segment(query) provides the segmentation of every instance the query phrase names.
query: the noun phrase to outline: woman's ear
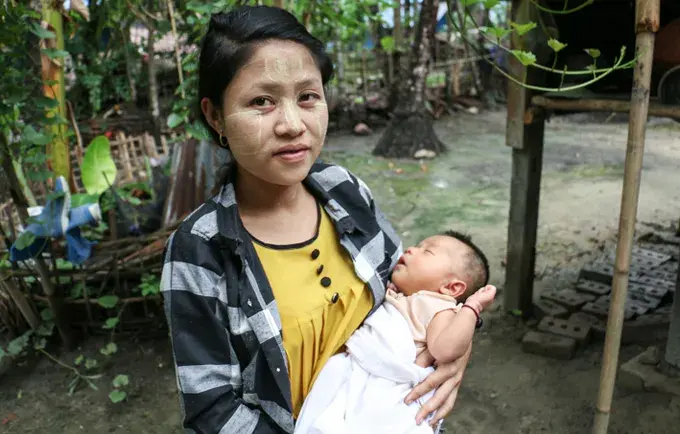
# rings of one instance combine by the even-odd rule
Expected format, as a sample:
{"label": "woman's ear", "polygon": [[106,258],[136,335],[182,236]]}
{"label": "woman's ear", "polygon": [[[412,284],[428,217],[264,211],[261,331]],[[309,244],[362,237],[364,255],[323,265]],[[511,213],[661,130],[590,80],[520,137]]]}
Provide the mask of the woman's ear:
{"label": "woman's ear", "polygon": [[465,294],[467,289],[467,285],[464,281],[457,279],[453,279],[441,286],[439,292],[443,294],[451,296],[455,298],[458,298]]}
{"label": "woman's ear", "polygon": [[220,112],[219,108],[215,106],[209,98],[205,97],[201,100],[201,104],[200,104],[202,112],[205,118],[210,125],[218,134],[222,135],[223,131],[222,121]]}

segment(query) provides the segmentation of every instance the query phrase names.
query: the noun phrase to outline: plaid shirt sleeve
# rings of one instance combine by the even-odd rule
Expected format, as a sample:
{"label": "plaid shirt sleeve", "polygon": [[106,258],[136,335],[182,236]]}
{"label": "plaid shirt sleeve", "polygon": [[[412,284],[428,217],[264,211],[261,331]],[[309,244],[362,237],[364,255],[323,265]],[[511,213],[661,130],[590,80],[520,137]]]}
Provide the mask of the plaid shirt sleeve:
{"label": "plaid shirt sleeve", "polygon": [[161,286],[172,345],[181,404],[184,418],[183,425],[188,433],[207,434],[248,433],[265,434],[282,432],[276,423],[261,411],[246,404],[241,397],[242,391],[242,373],[231,340],[228,321],[227,294],[223,276],[222,256],[218,248],[212,245],[207,235],[196,228],[198,224],[180,227],[167,241]]}

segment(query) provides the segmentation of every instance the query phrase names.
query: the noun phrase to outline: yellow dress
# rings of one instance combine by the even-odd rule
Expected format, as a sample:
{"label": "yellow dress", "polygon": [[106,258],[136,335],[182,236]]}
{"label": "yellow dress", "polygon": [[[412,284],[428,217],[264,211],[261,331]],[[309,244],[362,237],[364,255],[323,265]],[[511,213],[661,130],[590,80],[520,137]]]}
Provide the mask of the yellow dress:
{"label": "yellow dress", "polygon": [[355,273],[351,258],[341,245],[330,218],[321,209],[318,235],[307,243],[288,246],[273,246],[254,240],[255,248],[270,282],[281,318],[283,345],[287,355],[292,396],[293,416],[297,418],[305,398],[311,389],[314,381],[328,359],[342,349],[349,336],[360,326],[372,307],[373,301],[372,293]]}

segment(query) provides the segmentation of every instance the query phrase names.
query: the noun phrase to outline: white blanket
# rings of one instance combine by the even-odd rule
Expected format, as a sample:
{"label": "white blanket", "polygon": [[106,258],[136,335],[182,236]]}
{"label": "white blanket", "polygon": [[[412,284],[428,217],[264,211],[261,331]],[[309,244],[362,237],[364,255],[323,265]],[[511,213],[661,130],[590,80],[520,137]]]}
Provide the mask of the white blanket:
{"label": "white blanket", "polygon": [[296,423],[295,434],[433,434],[433,429],[424,420],[419,427],[416,423],[416,415],[421,406],[432,396],[432,392],[408,406],[403,401],[412,388],[432,372],[434,368],[423,368],[415,365],[416,349],[407,324],[401,313],[387,302],[377,309],[349,339],[346,345],[349,353],[334,355],[322,369],[304,403]]}

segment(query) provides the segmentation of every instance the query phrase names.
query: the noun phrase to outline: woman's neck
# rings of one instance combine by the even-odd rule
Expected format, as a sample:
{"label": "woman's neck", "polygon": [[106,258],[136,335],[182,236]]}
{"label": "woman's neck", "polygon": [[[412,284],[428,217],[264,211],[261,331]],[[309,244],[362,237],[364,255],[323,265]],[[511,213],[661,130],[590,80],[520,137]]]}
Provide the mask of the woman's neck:
{"label": "woman's neck", "polygon": [[310,195],[301,183],[290,186],[282,186],[269,183],[240,168],[237,168],[235,187],[235,191],[237,200],[241,213],[248,213],[252,212],[259,213],[264,212],[268,213],[287,210],[290,211],[297,208],[306,200],[308,200]]}

